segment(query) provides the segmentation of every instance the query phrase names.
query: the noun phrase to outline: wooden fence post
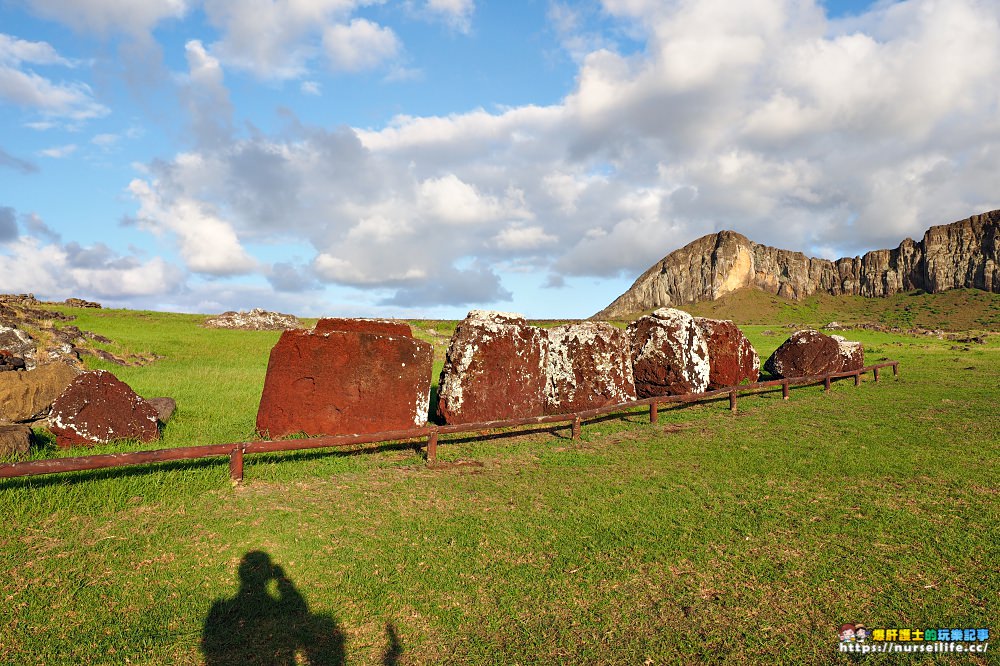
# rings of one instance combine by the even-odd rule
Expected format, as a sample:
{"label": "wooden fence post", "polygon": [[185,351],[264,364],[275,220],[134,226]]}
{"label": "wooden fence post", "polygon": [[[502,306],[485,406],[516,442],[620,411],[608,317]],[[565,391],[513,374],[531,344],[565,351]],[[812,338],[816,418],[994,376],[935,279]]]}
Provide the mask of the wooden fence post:
{"label": "wooden fence post", "polygon": [[575,416],[572,423],[572,439],[579,440],[581,435],[581,422],[579,416]]}
{"label": "wooden fence post", "polygon": [[879,373],[879,369],[880,368],[876,367],[873,369],[874,379],[874,380],[877,384],[879,381],[879,377],[880,377]]}
{"label": "wooden fence post", "polygon": [[787,379],[783,381],[782,386],[783,400],[789,400],[789,382]]}
{"label": "wooden fence post", "polygon": [[859,386],[861,382],[861,372],[859,371],[854,374],[854,382],[855,386]]}
{"label": "wooden fence post", "polygon": [[651,424],[656,424],[658,421],[658,406],[656,402],[651,402],[649,409],[649,420]]}
{"label": "wooden fence post", "polygon": [[244,451],[242,446],[238,446],[230,453],[230,472],[231,480],[237,483],[242,482],[244,477]]}
{"label": "wooden fence post", "polygon": [[894,362],[892,366],[894,376],[898,376],[898,362]]}
{"label": "wooden fence post", "polygon": [[427,461],[432,462],[436,460],[437,456],[438,434],[436,429],[432,429],[428,437],[427,446]]}
{"label": "wooden fence post", "polygon": [[737,393],[734,389],[734,391],[730,391],[729,396],[730,406],[730,410],[733,414],[737,412]]}
{"label": "wooden fence post", "polygon": [[826,375],[824,379],[824,391],[829,392],[831,388],[831,379],[829,375]]}

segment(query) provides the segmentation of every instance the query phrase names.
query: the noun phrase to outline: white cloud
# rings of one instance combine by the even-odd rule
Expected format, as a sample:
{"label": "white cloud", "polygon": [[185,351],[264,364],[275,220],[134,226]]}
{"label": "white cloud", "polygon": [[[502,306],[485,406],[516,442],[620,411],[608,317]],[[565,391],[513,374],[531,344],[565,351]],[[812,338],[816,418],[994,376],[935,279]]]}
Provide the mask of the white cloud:
{"label": "white cloud", "polygon": [[182,0],[27,0],[28,7],[38,16],[55,21],[81,32],[95,31],[101,33],[126,32],[138,35],[149,31],[157,24],[165,19],[182,17],[188,9],[188,3]]}
{"label": "white cloud", "polygon": [[528,251],[540,249],[552,245],[558,241],[557,237],[546,232],[542,226],[524,226],[515,224],[504,229],[493,238],[494,244],[502,250],[521,251]]}
{"label": "white cloud", "polygon": [[321,85],[315,81],[303,81],[300,85],[300,90],[303,94],[315,96],[321,96]]}
{"label": "white cloud", "polygon": [[29,64],[74,67],[75,63],[59,55],[51,45],[45,42],[30,42],[0,33],[0,99],[18,106],[36,109],[45,116],[52,118],[62,118],[79,121],[105,116],[109,113],[108,109],[94,100],[91,88],[81,81],[58,83],[22,67]]}
{"label": "white cloud", "polygon": [[332,68],[340,71],[357,72],[376,68],[383,63],[396,57],[401,47],[400,41],[392,30],[362,18],[355,18],[348,24],[336,24],[325,29],[323,36],[323,46]]}
{"label": "white cloud", "polygon": [[454,29],[467,33],[471,27],[471,18],[475,8],[474,0],[426,0],[424,8],[429,15],[443,20]]}
{"label": "white cloud", "polygon": [[129,184],[129,191],[140,203],[139,222],[142,227],[160,235],[167,230],[177,237],[181,254],[190,270],[211,275],[232,275],[248,273],[257,268],[257,263],[244,249],[231,225],[217,215],[206,204],[187,198],[177,198],[165,205],[154,191],[156,184],[136,179]]}
{"label": "white cloud", "polygon": [[38,153],[39,155],[55,159],[60,159],[68,157],[74,153],[77,150],[78,146],[74,144],[69,144],[67,145],[59,146],[41,150]]}

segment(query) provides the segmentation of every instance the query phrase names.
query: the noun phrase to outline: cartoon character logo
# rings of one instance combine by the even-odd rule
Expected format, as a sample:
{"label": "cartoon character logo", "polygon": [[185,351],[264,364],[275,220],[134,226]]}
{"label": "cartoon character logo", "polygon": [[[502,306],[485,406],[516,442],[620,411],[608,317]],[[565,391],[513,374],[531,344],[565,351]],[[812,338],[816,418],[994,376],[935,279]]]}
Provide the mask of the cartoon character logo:
{"label": "cartoon character logo", "polygon": [[869,630],[864,625],[859,623],[855,627],[855,640],[859,642],[863,642],[867,639],[870,634]]}
{"label": "cartoon character logo", "polygon": [[839,629],[840,642],[851,642],[855,640],[855,624],[842,624]]}

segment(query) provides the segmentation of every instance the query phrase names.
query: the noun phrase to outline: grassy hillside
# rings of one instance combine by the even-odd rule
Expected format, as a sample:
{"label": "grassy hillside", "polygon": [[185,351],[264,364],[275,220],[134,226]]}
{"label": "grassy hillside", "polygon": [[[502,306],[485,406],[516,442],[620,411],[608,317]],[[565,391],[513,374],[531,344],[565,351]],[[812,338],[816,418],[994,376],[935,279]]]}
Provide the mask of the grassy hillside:
{"label": "grassy hillside", "polygon": [[815,295],[801,301],[788,300],[753,288],[745,288],[714,301],[682,306],[681,308],[695,315],[732,320],[739,324],[797,323],[802,325],[821,326],[835,320],[841,323],[875,323],[903,329],[918,328],[954,331],[979,330],[1000,330],[1000,295],[969,289],[962,289],[933,294],[918,292],[903,293],[887,298],[876,299],[852,296]]}
{"label": "grassy hillside", "polygon": [[[998,508],[1000,437],[1000,335],[981,345],[858,330],[848,336],[865,342],[868,360],[900,359],[901,377],[855,387],[851,381],[795,390],[787,403],[776,392],[742,399],[735,416],[723,402],[664,409],[656,427],[640,412],[587,425],[579,443],[564,429],[507,437],[441,442],[442,464],[431,469],[409,445],[248,458],[244,485],[232,487],[224,460],[0,482],[0,545],[4,574],[0,586],[0,663],[198,664],[205,663],[328,663],[850,663],[836,652],[836,626],[859,621],[871,627],[994,627],[1000,595]],[[90,366],[110,369],[145,396],[172,395],[179,407],[159,447],[251,438],[268,352],[279,334],[200,329],[202,317],[148,312],[77,311],[76,325],[110,337],[128,351],[155,353],[163,358],[150,366],[122,368],[88,358]],[[786,319],[776,318],[746,329],[762,357],[782,343]],[[455,322],[414,322],[418,335],[443,347]],[[818,323],[852,317],[816,305]]]}

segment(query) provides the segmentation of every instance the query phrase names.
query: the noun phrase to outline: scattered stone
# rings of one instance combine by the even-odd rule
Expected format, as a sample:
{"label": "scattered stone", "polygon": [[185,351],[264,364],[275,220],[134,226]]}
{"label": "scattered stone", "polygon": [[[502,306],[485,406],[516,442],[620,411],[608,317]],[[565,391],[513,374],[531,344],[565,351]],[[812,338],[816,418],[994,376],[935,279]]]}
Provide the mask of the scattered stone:
{"label": "scattered stone", "polygon": [[24,372],[8,372],[0,373],[0,423],[34,422],[43,419],[49,412],[53,402],[79,374],[79,370],[69,364],[57,362],[41,366],[33,370]]}
{"label": "scattered stone", "polygon": [[230,311],[206,320],[204,326],[210,328],[236,329],[243,330],[288,330],[301,328],[301,324],[297,318],[291,315],[267,311],[259,308],[255,308],[248,312],[240,311]]}
{"label": "scattered stone", "polygon": [[692,316],[683,311],[667,308],[661,308],[631,323],[627,328],[632,344],[633,370],[637,394],[640,398],[656,396],[704,392],[708,387],[710,375],[709,354],[707,341]]}
{"label": "scattered stone", "polygon": [[481,422],[538,416],[545,413],[547,337],[543,330],[529,325],[521,314],[474,310],[459,325],[452,336],[439,382],[438,416],[447,424]]}
{"label": "scattered stone", "polygon": [[145,400],[149,405],[153,407],[156,412],[158,421],[163,424],[167,424],[176,410],[176,402],[173,398],[167,397],[155,397]]}
{"label": "scattered stone", "polygon": [[23,358],[15,356],[10,352],[6,350],[0,350],[0,372],[9,371],[22,371],[26,369],[26,364]]}
{"label": "scattered stone", "polygon": [[353,332],[395,336],[412,337],[411,327],[405,321],[386,319],[346,318],[325,318],[319,320],[313,330],[316,333],[323,333],[335,331],[346,332]]}
{"label": "scattered stone", "polygon": [[107,371],[99,370],[80,374],[53,403],[49,422],[51,431],[56,435],[57,446],[64,448],[80,445],[88,446],[123,439],[137,439],[146,443],[160,438],[156,410],[137,394],[126,384]]}
{"label": "scattered stone", "polygon": [[93,308],[100,309],[103,307],[100,303],[88,301],[81,299],[73,297],[65,299],[65,305],[80,308]]}
{"label": "scattered stone", "polygon": [[738,385],[745,382],[752,383],[758,381],[760,366],[760,358],[753,346],[745,335],[732,321],[700,318],[694,320],[704,336],[708,346],[710,372],[708,388],[711,390]]}
{"label": "scattered stone", "polygon": [[630,401],[636,399],[629,338],[625,332],[605,322],[584,322],[555,327],[545,330],[548,340],[548,352],[546,368],[546,399],[545,412],[549,414],[570,413]]}
{"label": "scattered stone", "polygon": [[850,328],[847,326],[845,326],[836,321],[832,321],[823,327],[824,329],[829,330],[847,330]]}
{"label": "scattered stone", "polygon": [[778,378],[811,376],[840,371],[843,362],[837,341],[831,337],[814,330],[808,329],[794,332],[765,362],[764,369]]}
{"label": "scattered stone", "polygon": [[863,344],[860,342],[846,340],[843,336],[837,335],[832,335],[831,337],[837,342],[841,359],[841,366],[840,371],[844,371],[859,370],[864,367],[864,353]]}
{"label": "scattered stone", "polygon": [[294,330],[284,332],[271,352],[256,424],[262,436],[274,438],[297,433],[312,435],[354,434],[408,429],[425,424],[430,400],[430,377],[432,370],[432,348],[430,344],[402,335],[383,335],[353,331],[327,331]]}
{"label": "scattered stone", "polygon": [[25,456],[29,453],[32,433],[31,428],[25,425],[0,425],[0,459],[18,456]]}
{"label": "scattered stone", "polygon": [[34,367],[35,363],[36,344],[30,335],[26,332],[16,327],[0,325],[0,350],[8,352],[11,356],[15,356],[20,358],[26,362],[26,366],[29,370]]}

